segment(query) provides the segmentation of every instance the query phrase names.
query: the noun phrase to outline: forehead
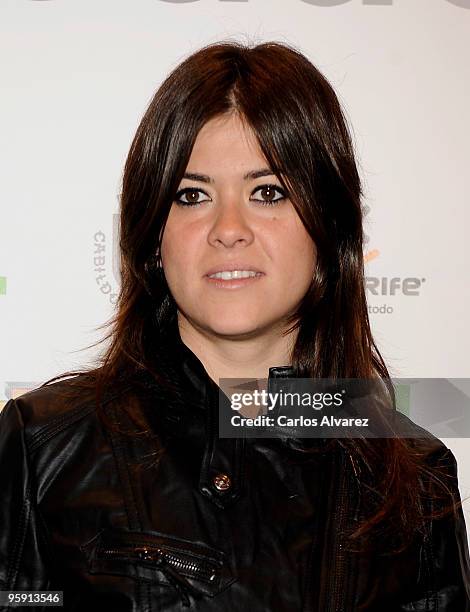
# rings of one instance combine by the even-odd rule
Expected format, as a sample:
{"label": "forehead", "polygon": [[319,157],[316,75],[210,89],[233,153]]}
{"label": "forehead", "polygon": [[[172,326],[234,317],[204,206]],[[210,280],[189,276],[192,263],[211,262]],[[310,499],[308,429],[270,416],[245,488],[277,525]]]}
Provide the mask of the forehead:
{"label": "forehead", "polygon": [[234,162],[239,166],[250,165],[254,162],[261,162],[265,161],[257,139],[251,127],[236,114],[217,116],[207,122],[201,129],[196,138],[190,157],[190,164],[194,162],[202,163],[206,162],[218,166],[228,166]]}

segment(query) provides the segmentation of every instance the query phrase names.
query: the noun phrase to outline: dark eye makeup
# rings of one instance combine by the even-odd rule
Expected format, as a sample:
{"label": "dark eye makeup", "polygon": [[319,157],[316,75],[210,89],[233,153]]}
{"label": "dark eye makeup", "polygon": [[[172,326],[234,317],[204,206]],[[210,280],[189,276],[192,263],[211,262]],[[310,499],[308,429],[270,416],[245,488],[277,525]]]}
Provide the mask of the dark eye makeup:
{"label": "dark eye makeup", "polygon": [[[251,195],[252,195],[259,191],[264,190],[277,192],[281,195],[275,199],[267,200],[250,197],[250,201],[260,202],[264,206],[273,206],[287,198],[287,195],[284,189],[274,184],[258,185]],[[195,207],[209,200],[189,201],[181,199],[189,193],[202,193],[209,198],[208,194],[199,188],[193,187],[187,187],[178,191],[173,201],[179,205],[190,207]]]}

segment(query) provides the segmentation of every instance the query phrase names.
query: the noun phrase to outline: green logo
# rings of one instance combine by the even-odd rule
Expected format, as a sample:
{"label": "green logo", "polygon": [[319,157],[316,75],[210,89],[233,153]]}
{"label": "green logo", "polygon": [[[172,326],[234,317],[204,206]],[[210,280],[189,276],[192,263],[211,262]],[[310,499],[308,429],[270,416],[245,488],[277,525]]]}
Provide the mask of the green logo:
{"label": "green logo", "polygon": [[7,278],[5,277],[0,276],[0,295],[5,295],[6,293],[6,288]]}
{"label": "green logo", "polygon": [[396,384],[394,385],[396,396],[396,400],[397,410],[409,417],[410,415],[410,384]]}

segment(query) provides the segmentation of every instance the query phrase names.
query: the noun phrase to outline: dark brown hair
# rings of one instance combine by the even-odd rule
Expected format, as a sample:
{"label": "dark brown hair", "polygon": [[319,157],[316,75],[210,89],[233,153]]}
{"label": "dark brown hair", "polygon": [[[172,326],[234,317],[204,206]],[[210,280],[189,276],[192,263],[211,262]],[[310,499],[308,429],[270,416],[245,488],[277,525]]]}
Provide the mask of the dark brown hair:
{"label": "dark brown hair", "polygon": [[[162,83],[151,100],[134,137],[125,166],[122,186],[120,220],[121,285],[115,317],[108,323],[110,330],[104,339],[110,341],[97,366],[81,371],[89,373],[86,379],[99,390],[144,369],[159,377],[150,353],[158,341],[158,335],[177,310],[165,280],[159,255],[164,225],[199,131],[212,118],[234,112],[254,131],[263,154],[284,187],[317,248],[317,263],[310,287],[289,325],[298,331],[291,362],[299,376],[317,378],[383,378],[396,407],[389,373],[371,334],[364,285],[362,188],[347,122],[336,95],[328,81],[303,54],[288,44],[268,42],[252,46],[226,40],[201,48],[179,64]],[[425,455],[410,440],[398,437],[386,439],[341,439],[359,481],[367,472],[374,477],[366,495],[377,500],[375,512],[368,516],[353,534],[352,541],[380,524],[399,527],[403,547],[422,522],[426,512],[417,493],[419,482],[433,482],[451,494],[442,477],[427,465]]]}

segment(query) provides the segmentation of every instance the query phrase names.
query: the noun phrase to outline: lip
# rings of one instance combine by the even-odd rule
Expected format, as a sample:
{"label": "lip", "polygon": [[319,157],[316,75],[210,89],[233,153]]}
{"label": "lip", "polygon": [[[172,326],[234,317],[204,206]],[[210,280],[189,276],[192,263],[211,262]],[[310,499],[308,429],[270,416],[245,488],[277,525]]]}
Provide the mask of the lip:
{"label": "lip", "polygon": [[232,290],[242,288],[258,282],[266,275],[260,271],[256,276],[244,278],[236,279],[225,280],[217,278],[211,278],[207,275],[204,277],[206,282],[212,287],[218,289],[225,289]]}
{"label": "lip", "polygon": [[253,271],[259,273],[264,274],[264,272],[254,265],[248,263],[238,262],[227,263],[219,265],[208,270],[205,275],[207,277],[211,275],[219,272],[240,270],[241,271]]}

